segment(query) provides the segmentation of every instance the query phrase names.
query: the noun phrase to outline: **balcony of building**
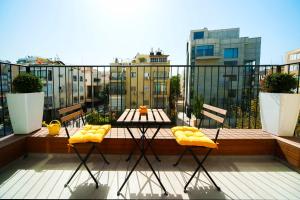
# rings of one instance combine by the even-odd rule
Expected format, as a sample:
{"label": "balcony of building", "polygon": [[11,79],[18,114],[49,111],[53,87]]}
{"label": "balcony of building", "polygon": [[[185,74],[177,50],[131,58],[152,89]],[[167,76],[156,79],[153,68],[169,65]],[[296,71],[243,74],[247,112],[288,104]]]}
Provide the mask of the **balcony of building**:
{"label": "balcony of building", "polygon": [[[10,122],[6,99],[6,93],[12,90],[2,90],[1,88],[11,88],[11,81],[18,73],[29,72],[28,67],[10,64],[1,63],[1,74],[7,69],[8,80],[0,81],[1,96],[1,130],[0,147],[1,151],[0,162],[0,198],[112,198],[155,199],[159,198],[182,199],[297,199],[300,195],[300,177],[299,173],[300,165],[300,141],[297,127],[293,137],[278,137],[261,130],[259,111],[259,84],[255,83],[269,72],[275,70],[283,70],[286,66],[275,66],[269,65],[257,66],[198,66],[204,73],[195,73],[196,78],[187,73],[189,66],[170,66],[169,76],[165,77],[166,81],[170,81],[170,86],[166,87],[166,94],[174,95],[168,98],[169,102],[158,106],[155,101],[148,101],[150,108],[162,108],[173,121],[173,125],[162,128],[153,142],[153,147],[163,162],[157,162],[149,151],[150,158],[169,194],[164,196],[162,189],[145,163],[140,165],[124,188],[121,195],[117,197],[117,191],[135,162],[125,160],[134,144],[127,130],[111,120],[112,128],[100,145],[111,165],[105,165],[98,154],[93,154],[88,164],[99,183],[99,188],[95,189],[94,183],[85,169],[81,168],[79,172],[67,187],[63,186],[79,162],[73,153],[68,150],[68,139],[63,128],[57,136],[48,136],[48,129],[44,128],[27,135],[14,135]],[[183,187],[197,166],[188,154],[177,168],[172,166],[184,148],[177,144],[170,130],[171,126],[180,125],[194,126],[193,115],[188,112],[192,100],[188,89],[194,96],[203,95],[205,102],[228,110],[225,126],[221,130],[218,141],[219,146],[208,159],[206,166],[221,188],[221,192],[217,191],[204,173],[198,173],[188,189],[188,193],[183,193]],[[52,109],[44,112],[44,120],[49,121],[57,118],[56,112],[59,108],[68,106],[76,103],[70,97],[83,96],[82,103],[86,116],[93,110],[112,119],[117,117],[126,109],[132,109],[144,104],[147,99],[144,91],[145,98],[139,94],[131,97],[132,91],[123,92],[121,88],[132,88],[125,86],[115,90],[110,90],[110,82],[104,82],[100,90],[89,90],[84,83],[83,95],[73,92],[72,85],[68,84],[68,75],[60,78],[53,76],[52,89],[63,87],[65,92],[52,92]],[[202,129],[208,137],[214,138],[216,131],[216,125],[208,119],[204,124]],[[179,93],[174,94],[174,83],[172,77],[181,76],[181,80],[186,87],[179,87]],[[69,124],[70,136],[81,128],[81,124],[76,122]],[[89,66],[94,69],[93,75],[105,67]],[[83,144],[80,149],[81,153],[87,153],[87,145]],[[155,130],[150,128],[147,134],[149,138],[153,136]],[[132,132],[138,139],[140,135],[137,128]],[[229,79],[228,73],[237,75],[235,79]],[[201,157],[205,152],[199,149],[196,153]],[[233,99],[231,94],[233,87],[237,88]],[[148,95],[152,96],[154,92],[150,90]],[[59,106],[61,101],[65,102],[64,106]],[[130,84],[128,76],[125,84]],[[110,65],[105,70],[109,72]],[[143,88],[143,82],[138,85]],[[175,117],[170,117],[175,111]],[[72,72],[76,74],[76,67]],[[299,72],[297,76],[299,81]]]}

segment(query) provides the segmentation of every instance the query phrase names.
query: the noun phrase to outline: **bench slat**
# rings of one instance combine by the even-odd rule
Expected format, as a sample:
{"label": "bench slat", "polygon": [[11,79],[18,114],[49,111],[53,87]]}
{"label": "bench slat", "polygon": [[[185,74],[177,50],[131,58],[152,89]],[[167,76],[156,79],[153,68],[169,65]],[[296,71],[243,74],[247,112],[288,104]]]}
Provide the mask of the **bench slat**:
{"label": "bench slat", "polygon": [[61,117],[61,121],[62,123],[68,121],[69,121],[76,118],[81,115],[82,115],[83,111],[81,110],[78,111],[70,114],[69,114],[65,116]]}
{"label": "bench slat", "polygon": [[63,114],[76,110],[81,109],[81,104],[78,104],[64,108],[58,110],[59,115]]}

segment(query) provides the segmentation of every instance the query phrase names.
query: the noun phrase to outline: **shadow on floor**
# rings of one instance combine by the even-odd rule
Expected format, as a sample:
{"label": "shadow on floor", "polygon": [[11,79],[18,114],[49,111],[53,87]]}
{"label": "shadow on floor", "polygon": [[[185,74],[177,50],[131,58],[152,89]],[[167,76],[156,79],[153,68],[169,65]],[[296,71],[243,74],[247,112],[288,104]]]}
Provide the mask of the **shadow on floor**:
{"label": "shadow on floor", "polygon": [[109,189],[108,185],[103,185],[101,184],[100,183],[98,188],[96,188],[94,183],[83,183],[72,189],[69,187],[67,187],[69,190],[71,194],[69,198],[72,199],[106,199],[108,194]]}
{"label": "shadow on floor", "polygon": [[178,194],[177,195],[169,194],[167,196],[162,193],[161,194],[159,193],[155,194],[151,193],[140,193],[134,194],[136,193],[130,193],[130,199],[183,199],[182,195]]}
{"label": "shadow on floor", "polygon": [[231,198],[227,196],[226,198],[225,194],[221,191],[217,191],[215,187],[213,186],[206,186],[202,187],[193,187],[195,188],[188,187],[188,193],[189,199],[226,199]]}

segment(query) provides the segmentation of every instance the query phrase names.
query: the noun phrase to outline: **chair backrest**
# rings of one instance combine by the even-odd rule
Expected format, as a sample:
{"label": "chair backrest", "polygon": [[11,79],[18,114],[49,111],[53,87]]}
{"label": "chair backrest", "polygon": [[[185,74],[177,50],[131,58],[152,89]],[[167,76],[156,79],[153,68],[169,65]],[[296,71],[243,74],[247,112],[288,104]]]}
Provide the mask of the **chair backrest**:
{"label": "chair backrest", "polygon": [[228,111],[217,107],[212,106],[207,104],[203,104],[203,106],[202,115],[203,115],[223,125],[223,123],[224,123],[227,112]]}
{"label": "chair backrest", "polygon": [[58,110],[58,115],[59,113],[61,123],[64,125],[68,138],[70,137],[68,131],[67,126],[67,122],[78,119],[80,117],[82,120],[83,124],[85,124],[85,122],[83,118],[83,110],[80,103],[75,105],[64,108]]}
{"label": "chair backrest", "polygon": [[[207,104],[203,104],[203,110],[201,112],[203,116],[200,120],[199,127],[197,128],[200,128],[201,124],[202,121],[204,116],[209,118],[215,121],[221,125],[223,128],[223,123],[224,123],[227,112],[228,111],[217,107],[215,107]],[[214,141],[215,142],[216,142],[220,131],[220,128],[218,128]]]}

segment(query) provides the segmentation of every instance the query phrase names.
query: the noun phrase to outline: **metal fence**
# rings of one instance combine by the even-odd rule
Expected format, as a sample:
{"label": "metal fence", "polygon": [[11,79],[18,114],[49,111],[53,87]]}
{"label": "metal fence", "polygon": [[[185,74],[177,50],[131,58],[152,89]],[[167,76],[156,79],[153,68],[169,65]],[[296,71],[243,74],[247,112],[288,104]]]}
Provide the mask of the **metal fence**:
{"label": "metal fence", "polygon": [[[259,102],[260,80],[270,72],[279,72],[294,73],[298,81],[298,86],[295,92],[299,94],[299,63],[284,65],[234,65],[230,66],[220,65],[209,66],[203,65],[196,66],[182,65],[122,65],[98,66],[31,65],[27,66],[5,63],[1,63],[0,76],[1,107],[0,114],[0,137],[12,133],[6,99],[6,93],[12,92],[12,80],[20,73],[32,73],[41,78],[45,94],[44,113],[44,120],[49,121],[57,118],[56,111],[60,108],[80,103],[88,114],[94,109],[101,117],[108,117],[112,123],[127,108],[137,108],[141,105],[146,105],[151,108],[163,108],[175,124],[186,125],[193,125],[194,119],[193,113],[194,103],[197,97],[202,97],[206,103],[229,110],[226,120],[226,126],[232,128],[261,128],[259,113]],[[215,124],[208,120],[204,122],[204,126],[213,128]]]}

